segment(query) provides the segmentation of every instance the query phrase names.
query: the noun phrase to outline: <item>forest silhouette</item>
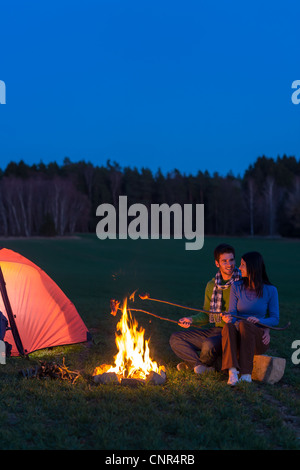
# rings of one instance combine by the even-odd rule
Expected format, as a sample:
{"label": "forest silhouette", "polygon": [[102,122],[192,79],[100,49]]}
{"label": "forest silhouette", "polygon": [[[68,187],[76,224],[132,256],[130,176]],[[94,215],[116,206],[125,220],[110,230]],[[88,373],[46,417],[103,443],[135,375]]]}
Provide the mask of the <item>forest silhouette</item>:
{"label": "forest silhouette", "polygon": [[217,172],[211,174],[205,170],[200,170],[195,174],[182,174],[177,168],[164,175],[159,168],[154,174],[149,168],[122,167],[116,162],[107,161],[105,165],[98,166],[83,160],[75,163],[66,157],[60,167],[56,162],[28,165],[22,160],[18,163],[10,162],[5,169],[0,170],[0,236],[60,236],[83,232],[95,232],[97,222],[96,209],[100,204],[109,203],[117,207],[119,195],[127,195],[128,204],[141,203],[148,207],[152,204],[204,204],[204,219],[205,235],[236,236],[269,236],[300,237],[300,161],[293,156],[283,156],[275,159],[264,156],[258,157],[254,164],[250,165],[243,175],[236,176],[230,171],[224,176]]}

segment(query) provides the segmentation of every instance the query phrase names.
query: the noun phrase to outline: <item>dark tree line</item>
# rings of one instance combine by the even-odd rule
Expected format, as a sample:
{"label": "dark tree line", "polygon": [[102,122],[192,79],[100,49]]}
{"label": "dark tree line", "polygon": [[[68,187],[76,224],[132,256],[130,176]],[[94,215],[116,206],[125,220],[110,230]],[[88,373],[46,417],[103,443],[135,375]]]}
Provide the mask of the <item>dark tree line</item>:
{"label": "dark tree line", "polygon": [[216,172],[212,175],[205,171],[200,171],[195,175],[185,175],[176,170],[165,175],[159,170],[154,174],[147,168],[138,169],[129,167],[121,168],[118,163],[107,161],[106,165],[96,166],[88,162],[82,161],[73,164],[67,157],[61,167],[56,163],[27,165],[22,161],[18,163],[10,162],[4,170],[0,170],[0,234],[6,236],[59,235],[72,234],[76,232],[95,232],[97,223],[96,210],[101,203],[109,203],[117,207],[119,195],[127,195],[128,204],[141,203],[150,208],[150,204],[205,204],[205,235],[258,235],[300,237],[300,161],[293,157],[282,156],[275,159],[261,156],[246,171],[243,177],[230,174],[222,176]]}

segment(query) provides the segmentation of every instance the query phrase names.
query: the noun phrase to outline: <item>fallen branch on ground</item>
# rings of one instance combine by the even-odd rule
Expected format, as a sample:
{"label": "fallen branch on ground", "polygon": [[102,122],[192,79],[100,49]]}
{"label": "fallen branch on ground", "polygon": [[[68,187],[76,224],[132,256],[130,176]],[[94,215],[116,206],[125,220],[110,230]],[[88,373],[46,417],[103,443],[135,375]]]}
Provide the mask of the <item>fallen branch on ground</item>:
{"label": "fallen branch on ground", "polygon": [[74,384],[77,379],[78,379],[80,375],[79,371],[73,371],[69,370],[65,363],[65,358],[63,358],[63,363],[59,364],[52,362],[51,363],[41,362],[39,366],[34,366],[36,367],[20,370],[19,373],[25,378],[52,379],[58,379],[67,380]]}

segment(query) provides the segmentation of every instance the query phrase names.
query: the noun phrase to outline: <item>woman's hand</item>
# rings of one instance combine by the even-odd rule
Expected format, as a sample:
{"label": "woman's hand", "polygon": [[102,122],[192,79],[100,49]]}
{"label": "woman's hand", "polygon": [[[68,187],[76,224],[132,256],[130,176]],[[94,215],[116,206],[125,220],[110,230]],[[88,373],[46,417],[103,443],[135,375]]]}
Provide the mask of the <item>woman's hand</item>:
{"label": "woman's hand", "polygon": [[[266,328],[262,331],[264,331],[262,338],[262,341],[264,345],[268,345],[270,342],[270,330],[267,328]],[[259,319],[255,317],[249,317],[248,316],[247,321],[251,322],[255,324],[255,323],[259,322]]]}
{"label": "woman's hand", "polygon": [[268,345],[270,342],[270,331],[267,327],[265,330],[264,328],[264,332],[262,337],[262,341],[264,345]]}
{"label": "woman's hand", "polygon": [[247,320],[248,321],[252,323],[254,323],[254,324],[259,322],[259,319],[255,317],[248,317]]}

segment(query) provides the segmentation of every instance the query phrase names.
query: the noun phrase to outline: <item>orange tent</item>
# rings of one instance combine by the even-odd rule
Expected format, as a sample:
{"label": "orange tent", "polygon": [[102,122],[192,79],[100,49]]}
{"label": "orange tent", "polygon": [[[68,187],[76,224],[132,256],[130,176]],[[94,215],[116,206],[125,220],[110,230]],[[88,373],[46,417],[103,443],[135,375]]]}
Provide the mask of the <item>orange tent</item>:
{"label": "orange tent", "polygon": [[0,250],[0,288],[1,292],[0,301],[0,310],[8,320],[9,328],[6,333],[4,340],[12,345],[11,355],[15,356],[28,354],[37,350],[49,347],[77,343],[86,341],[91,338],[89,332],[72,302],[66,296],[58,286],[45,272],[32,262],[19,254],[5,248]]}

